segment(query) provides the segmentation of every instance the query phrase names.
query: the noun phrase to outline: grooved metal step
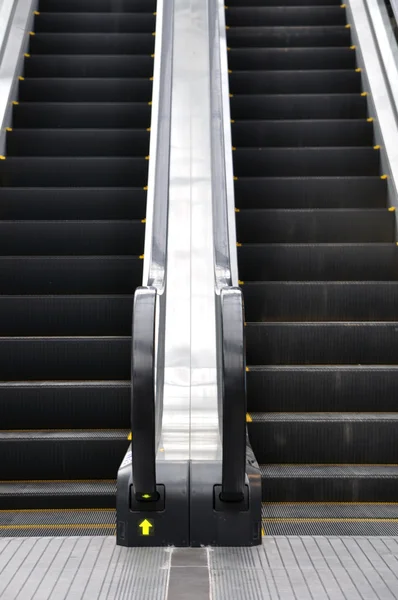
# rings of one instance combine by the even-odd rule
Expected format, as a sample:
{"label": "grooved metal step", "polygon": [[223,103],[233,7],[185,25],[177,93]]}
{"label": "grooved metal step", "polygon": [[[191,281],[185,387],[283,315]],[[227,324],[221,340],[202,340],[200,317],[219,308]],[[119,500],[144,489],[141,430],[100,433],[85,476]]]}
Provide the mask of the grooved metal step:
{"label": "grooved metal step", "polygon": [[311,26],[334,25],[346,25],[346,15],[344,10],[339,6],[280,6],[266,6],[245,8],[239,7],[229,7],[227,14],[227,22],[230,27],[237,26],[241,27],[248,26],[255,24],[258,26]]}
{"label": "grooved metal step", "polygon": [[149,55],[111,55],[109,56],[103,55],[100,62],[97,55],[36,55],[30,57],[26,64],[24,72],[25,77],[55,77],[59,78],[66,77],[87,77],[91,78],[102,77],[151,77],[153,73],[153,58]]}
{"label": "grooved metal step", "polygon": [[352,69],[356,69],[356,58],[355,54],[349,47],[335,48],[336,47],[318,49],[313,47],[309,48],[286,48],[243,48],[235,49],[231,48],[228,55],[229,61],[229,66],[232,71],[237,70],[253,71],[276,70],[286,69],[290,71],[295,68],[304,70],[317,69],[329,69],[333,70]]}
{"label": "grooved metal step", "polygon": [[96,12],[87,13],[83,12],[79,12],[78,19],[74,13],[62,12],[44,12],[35,18],[34,28],[37,33],[47,32],[56,33],[119,33],[151,33],[155,31],[155,16],[152,14],[123,12],[115,13],[111,12],[105,13]]}
{"label": "grooved metal step", "polygon": [[258,71],[233,71],[230,75],[230,90],[232,94],[318,94],[361,93],[361,74],[352,69],[346,70],[336,70],[296,70],[268,71],[264,70]]}
{"label": "grooved metal step", "polygon": [[312,412],[320,411],[324,412],[332,410],[339,412],[347,411],[352,413],[361,411],[368,413],[377,407],[379,411],[393,413],[396,409],[396,398],[395,393],[398,383],[398,365],[382,366],[325,365],[321,366],[288,365],[278,366],[269,366],[251,367],[247,375],[247,386],[250,403],[250,410],[260,412],[293,412],[298,410]]}
{"label": "grooved metal step", "polygon": [[[71,507],[66,509],[62,507],[50,509],[35,507],[31,509],[15,511],[9,510],[0,513],[0,537],[50,537],[111,536],[115,534],[116,524],[116,515],[114,508],[100,507],[93,510],[88,507],[83,509]],[[56,504],[58,499],[54,499]]]}
{"label": "grooved metal step", "polygon": [[3,218],[7,220],[33,220],[92,219],[93,215],[98,219],[145,219],[146,191],[142,188],[116,188],[112,187],[104,188],[68,188],[40,187],[30,188],[27,196],[26,188],[14,187],[0,188],[0,198]]}
{"label": "grooved metal step", "polygon": [[154,38],[152,33],[137,32],[133,35],[129,33],[36,33],[31,41],[30,48],[31,55],[38,54],[53,54],[57,55],[62,54],[71,55],[95,54],[100,56],[113,54],[117,55],[152,54],[154,50]]}
{"label": "grooved metal step", "polygon": [[398,464],[398,447],[395,441],[395,433],[398,423],[398,413],[294,413],[251,413],[251,421],[248,426],[251,443],[259,463],[267,462],[277,464],[307,463],[332,464]]}
{"label": "grooved metal step", "polygon": [[248,282],[244,287],[244,293],[246,317],[248,321],[355,321],[398,321],[398,283],[393,281],[387,282],[368,281],[348,282],[291,282]]}
{"label": "grooved metal step", "polygon": [[144,78],[110,77],[94,78],[79,78],[75,77],[61,78],[43,78],[35,77],[20,82],[19,89],[19,98],[21,102],[80,102],[151,102],[152,84],[150,77]]}
{"label": "grooved metal step", "polygon": [[15,128],[41,128],[45,129],[60,128],[73,128],[120,129],[121,127],[143,129],[147,130],[150,126],[151,108],[148,103],[111,103],[89,102],[79,103],[75,102],[67,103],[58,102],[54,103],[47,102],[39,103],[31,102],[29,103],[21,103],[14,108],[13,123]]}
{"label": "grooved metal step", "polygon": [[240,243],[252,242],[257,243],[264,242],[273,243],[361,243],[394,242],[395,234],[395,214],[384,209],[375,210],[348,210],[309,209],[305,210],[283,209],[266,210],[256,209],[241,210],[236,216],[237,238]]}
{"label": "grooved metal step", "polygon": [[128,448],[128,430],[84,431],[77,430],[65,431],[42,430],[42,431],[26,431],[8,432],[0,431],[0,448],[4,461],[0,467],[0,480],[81,479],[113,479],[120,465],[121,460]]}
{"label": "grooved metal step", "polygon": [[147,13],[156,11],[156,0],[116,0],[90,0],[70,0],[66,3],[62,0],[39,0],[39,10],[49,12],[69,12],[74,13],[87,12],[110,12],[139,13],[137,12]]}
{"label": "grooved metal step", "polygon": [[[349,30],[343,25],[327,25],[323,26],[303,26],[275,27],[261,26],[239,27],[233,28],[228,31],[228,44],[234,48],[287,48],[312,47],[317,48],[343,46],[349,48],[351,41],[351,36]],[[292,5],[297,1],[297,4],[304,2],[302,0],[288,0]],[[317,0],[313,1],[319,6],[322,3]],[[331,5],[330,0],[325,0],[325,4]],[[305,2],[307,6],[310,6],[311,0]],[[280,3],[280,0],[272,0],[276,3]],[[272,7],[272,2],[267,4]],[[284,6],[288,6],[287,2]]]}
{"label": "grooved metal step", "polygon": [[[2,427],[9,430],[22,429],[48,429],[73,428],[77,421],[82,429],[104,429],[108,428],[117,429],[123,428],[129,421],[131,406],[130,398],[131,394],[131,385],[129,380],[109,381],[21,381],[0,383],[0,420]],[[39,404],[43,408],[40,412],[36,410]]]}
{"label": "grooved metal step", "polygon": [[20,128],[11,132],[7,139],[7,154],[11,157],[108,157],[146,157],[149,152],[149,143],[148,134],[145,129],[86,129],[82,128],[76,129],[24,129]]}

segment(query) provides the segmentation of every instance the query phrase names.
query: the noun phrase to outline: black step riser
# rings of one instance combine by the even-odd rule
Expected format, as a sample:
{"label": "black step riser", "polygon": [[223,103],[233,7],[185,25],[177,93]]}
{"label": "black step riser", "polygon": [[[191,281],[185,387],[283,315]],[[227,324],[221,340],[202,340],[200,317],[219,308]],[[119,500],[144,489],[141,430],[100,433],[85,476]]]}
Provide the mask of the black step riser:
{"label": "black step riser", "polygon": [[74,220],[87,219],[112,219],[117,220],[144,219],[146,214],[146,193],[145,189],[123,188],[79,188],[30,188],[28,195],[24,188],[2,188],[0,192],[0,199],[3,219],[8,220],[57,220],[70,219]]}
{"label": "black step riser", "polygon": [[10,510],[14,511],[21,510],[45,510],[86,509],[112,509],[116,507],[116,495],[79,495],[78,491],[74,495],[70,494],[59,497],[52,495],[50,491],[48,495],[34,496],[30,496],[27,494],[7,496],[0,496],[0,510]]}
{"label": "black step riser", "polygon": [[311,364],[316,365],[338,364],[367,365],[375,364],[388,365],[398,364],[398,327],[396,323],[361,324],[362,323],[332,324],[266,324],[248,323],[245,330],[246,334],[247,361],[249,365]]}
{"label": "black step riser", "polygon": [[151,123],[151,108],[148,103],[73,103],[22,103],[14,107],[13,124],[14,128],[96,128],[100,129],[111,128],[115,129],[132,128],[147,130]]}
{"label": "black step riser", "polygon": [[4,459],[0,467],[0,479],[5,480],[74,479],[114,479],[129,444],[126,435],[126,440],[119,439],[80,441],[71,439],[66,441],[55,441],[50,438],[46,441],[24,441],[15,439],[8,442],[2,441],[0,447]]}
{"label": "black step riser", "polygon": [[0,329],[3,336],[79,336],[110,336],[114,335],[125,336],[131,335],[133,300],[131,296],[88,297],[84,296],[45,296],[11,297],[0,296]]}
{"label": "black step riser", "polygon": [[308,95],[303,94],[291,95],[242,95],[231,97],[230,102],[232,115],[237,125],[239,120],[250,125],[251,119],[262,119],[266,120],[279,119],[359,119],[367,117],[367,106],[366,99],[358,94]]}
{"label": "black step riser", "polygon": [[385,208],[387,203],[387,182],[378,177],[326,178],[321,177],[303,178],[296,178],[283,177],[279,178],[243,178],[235,182],[235,199],[237,208],[252,208],[267,209],[290,208],[294,209],[307,208],[320,208],[319,199],[322,198],[322,208]]}
{"label": "black step riser", "polygon": [[24,77],[75,77],[73,78],[86,77],[90,78],[103,77],[107,78],[114,77],[151,77],[153,73],[153,59],[150,55],[146,56],[102,56],[100,60],[97,55],[89,56],[85,55],[79,56],[41,56],[33,55],[26,63],[24,73]]}
{"label": "black step riser", "polygon": [[[73,429],[77,422],[82,429],[130,429],[131,395],[131,388],[128,382],[123,386],[112,383],[88,387],[83,382],[78,385],[68,384],[53,385],[27,384],[1,385],[0,414],[0,420],[3,430],[32,429]],[[40,412],[36,409],[40,405]]]}
{"label": "black step riser", "polygon": [[152,90],[152,83],[149,78],[124,79],[118,78],[109,79],[105,78],[98,79],[50,78],[34,78],[20,82],[19,89],[19,100],[27,102],[88,102],[151,102]]}
{"label": "black step riser", "polygon": [[348,48],[351,43],[351,38],[350,31],[343,26],[328,26],[321,27],[302,27],[258,27],[254,26],[245,28],[241,27],[230,29],[227,33],[228,45],[235,49],[238,48],[300,48],[337,47],[342,46]]}
{"label": "black step riser", "polygon": [[396,464],[398,460],[398,446],[396,442],[397,421],[386,422],[382,421],[369,423],[365,422],[328,422],[325,418],[324,422],[314,421],[296,423],[292,422],[250,423],[248,426],[251,443],[257,459],[260,463],[275,464],[374,464]]}
{"label": "black step riser", "polygon": [[45,130],[41,129],[31,130],[20,129],[11,132],[7,137],[7,156],[30,156],[75,157],[92,157],[96,156],[107,157],[146,157],[149,152],[149,133],[144,129],[140,130],[136,129],[127,129],[121,130],[105,130],[101,129],[79,130]]}
{"label": "black step riser", "polygon": [[355,53],[348,48],[337,49],[335,48],[278,48],[276,49],[231,49],[228,55],[229,68],[233,71],[258,71],[281,70],[285,69],[289,70],[298,69],[308,70],[315,69],[329,69],[333,70],[352,69],[356,69],[356,58]]}
{"label": "black step riser", "polygon": [[371,148],[346,148],[273,148],[245,149],[237,148],[233,155],[235,176],[240,177],[251,177],[260,176],[264,177],[287,176],[353,176],[378,175],[380,170],[380,152]]}
{"label": "black step riser", "polygon": [[30,257],[24,257],[8,258],[0,257],[0,292],[4,294],[126,294],[133,294],[136,287],[142,284],[142,262],[139,258],[97,257],[34,258]]}
{"label": "black step riser", "polygon": [[154,38],[151,33],[137,33],[133,35],[126,33],[63,33],[59,34],[49,33],[38,33],[31,39],[30,46],[30,51],[32,55],[36,54],[43,55],[41,54],[57,55],[61,54],[74,55],[92,54],[101,55],[109,55],[113,54],[118,55],[132,55],[136,54],[146,56],[153,54],[154,50]]}
{"label": "black step riser", "polygon": [[120,338],[0,338],[0,354],[2,358],[0,368],[0,381],[20,381],[55,380],[59,381],[104,380],[126,380],[130,379],[131,361],[131,338]]}
{"label": "black step riser", "polygon": [[235,122],[232,126],[232,137],[234,147],[244,148],[263,147],[321,147],[346,146],[350,147],[369,146],[373,145],[373,126],[365,120],[325,121],[316,120],[306,121],[278,121],[256,120]]}
{"label": "black step riser", "polygon": [[342,25],[346,25],[346,12],[339,6],[320,6],[322,7],[306,6],[293,7],[285,6],[279,6],[275,7],[247,8],[230,8],[226,13],[226,17],[227,25],[231,27],[236,26],[240,27],[251,26],[303,26]]}
{"label": "black step riser", "polygon": [[81,158],[71,157],[65,158],[31,157],[25,158],[10,157],[0,165],[0,186],[15,186],[24,187],[37,186],[41,187],[46,186],[53,187],[60,186],[71,187],[98,186],[102,187],[135,186],[143,187],[147,185],[148,162],[145,158],[123,158],[105,157],[93,158],[85,157]]}
{"label": "black step riser", "polygon": [[151,33],[155,31],[155,16],[150,14],[130,13],[80,13],[77,19],[75,14],[71,13],[43,13],[35,18],[34,29],[37,33],[47,32],[54,33],[70,33]]}
{"label": "black step riser", "polygon": [[382,478],[378,479],[360,478],[353,477],[341,479],[332,477],[323,479],[313,478],[282,478],[262,479],[262,501],[267,502],[289,502],[293,501],[302,502],[397,502],[397,479]]}
{"label": "black step riser", "polygon": [[[265,6],[269,7],[274,6],[281,7],[281,0],[267,0],[267,2],[264,0],[232,0],[228,2],[228,8],[246,8],[246,9],[258,7],[263,8]],[[314,6],[340,6],[340,0],[286,0],[283,2],[283,6],[307,6],[305,7]]]}
{"label": "black step riser", "polygon": [[392,244],[378,245],[366,245],[272,245],[242,246],[238,251],[238,258],[240,278],[244,281],[259,281],[263,280],[274,281],[381,281],[398,281],[398,247]]}
{"label": "black step riser", "polygon": [[257,210],[242,210],[236,215],[237,233],[237,238],[240,243],[339,243],[394,242],[395,236],[395,217],[393,213],[386,210],[374,211],[332,211],[324,210],[304,211],[300,212],[291,210],[287,211]]}
{"label": "black step riser", "polygon": [[396,391],[398,384],[398,371],[394,368],[385,368],[375,369],[338,367],[328,368],[309,368],[301,367],[295,368],[269,367],[262,370],[251,370],[247,375],[248,397],[248,410],[252,412],[295,412],[299,408],[301,412],[372,412],[376,408],[383,412],[396,412]]}
{"label": "black step riser", "polygon": [[39,0],[39,10],[42,11],[63,13],[67,11],[74,13],[85,12],[83,13],[94,12],[114,12],[118,13],[127,12],[137,13],[141,12],[144,13],[155,12],[157,4],[156,0],[83,0],[70,0],[66,3],[62,0]]}
{"label": "black step riser", "polygon": [[230,93],[235,94],[329,94],[337,94],[341,93],[348,94],[356,93],[360,94],[361,90],[361,82],[360,73],[356,73],[354,70],[334,71],[317,71],[268,71],[250,72],[236,71],[231,73],[229,78],[230,84]]}
{"label": "black step riser", "polygon": [[398,284],[393,282],[387,283],[364,282],[356,283],[303,283],[286,282],[280,283],[246,284],[243,288],[245,303],[246,321],[394,321],[398,321]]}

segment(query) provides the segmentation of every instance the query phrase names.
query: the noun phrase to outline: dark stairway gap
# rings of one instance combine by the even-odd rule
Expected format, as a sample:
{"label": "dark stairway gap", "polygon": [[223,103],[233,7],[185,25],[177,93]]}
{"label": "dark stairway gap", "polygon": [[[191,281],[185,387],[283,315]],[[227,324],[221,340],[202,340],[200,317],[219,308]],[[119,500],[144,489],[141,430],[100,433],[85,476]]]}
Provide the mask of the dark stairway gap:
{"label": "dark stairway gap", "polygon": [[[70,0],[40,0],[29,51],[26,55],[11,129],[7,134],[5,160],[0,161],[0,275],[1,285],[0,308],[0,446],[2,459],[0,469],[0,509],[115,509],[116,474],[129,443],[130,415],[130,360],[132,304],[135,288],[141,284],[144,242],[152,86],[156,0]],[[14,522],[7,512],[0,519],[0,536],[11,532],[8,524]],[[57,532],[63,535],[75,531],[60,520]],[[108,533],[113,513],[103,519]],[[93,524],[88,512],[82,521]],[[84,533],[84,524],[75,530]],[[100,520],[96,531],[101,533]]]}
{"label": "dark stairway gap", "polygon": [[[398,249],[395,243],[395,213],[388,209],[387,188],[364,92],[343,4],[338,0],[230,0],[226,8],[237,229],[239,274],[245,299],[247,344],[248,426],[251,442],[262,471],[265,531],[271,533],[281,532],[269,517],[278,513],[287,525],[282,532],[289,533],[289,518],[298,514],[294,502],[309,506],[302,512],[307,517],[320,515],[310,507],[320,502],[329,506],[325,513],[330,517],[343,516],[337,502],[355,503],[354,518],[381,516],[384,509],[365,510],[360,503],[398,502],[397,390],[398,386],[398,353],[394,352],[398,337]],[[287,502],[285,510],[271,508]],[[398,504],[390,515],[398,517]]]}

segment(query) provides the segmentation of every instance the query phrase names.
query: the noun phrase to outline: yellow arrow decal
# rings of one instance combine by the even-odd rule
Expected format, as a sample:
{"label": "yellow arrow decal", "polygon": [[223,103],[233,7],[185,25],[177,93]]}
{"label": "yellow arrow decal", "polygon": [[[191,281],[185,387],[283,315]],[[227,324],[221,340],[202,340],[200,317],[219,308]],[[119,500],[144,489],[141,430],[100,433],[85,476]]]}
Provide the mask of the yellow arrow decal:
{"label": "yellow arrow decal", "polygon": [[140,530],[140,535],[145,536],[155,535],[154,534],[154,527],[153,522],[152,520],[144,519],[138,526],[141,531]]}

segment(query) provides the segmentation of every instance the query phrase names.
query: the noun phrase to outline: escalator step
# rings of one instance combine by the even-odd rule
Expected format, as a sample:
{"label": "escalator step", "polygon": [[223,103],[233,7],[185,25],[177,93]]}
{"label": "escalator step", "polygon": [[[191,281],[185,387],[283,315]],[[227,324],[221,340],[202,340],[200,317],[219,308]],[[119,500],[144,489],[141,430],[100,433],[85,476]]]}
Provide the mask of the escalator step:
{"label": "escalator step", "polygon": [[63,257],[0,257],[0,293],[18,295],[63,294],[133,294],[135,288],[141,285],[142,277],[142,260],[138,257],[77,257],[73,256]]}
{"label": "escalator step", "polygon": [[144,158],[132,157],[127,158],[121,157],[56,157],[11,157],[0,164],[0,185],[7,187],[16,185],[20,187],[39,186],[66,186],[70,187],[93,186],[111,187],[122,186],[146,186],[147,182],[148,161]]}
{"label": "escalator step", "polygon": [[1,358],[0,373],[0,381],[51,381],[130,380],[131,359],[131,337],[127,336],[123,337],[112,336],[102,337],[96,336],[86,337],[77,337],[0,337],[0,354]]}
{"label": "escalator step", "polygon": [[71,78],[31,78],[20,82],[19,91],[19,101],[24,102],[80,102],[147,102],[151,101],[152,83],[149,78]]}
{"label": "escalator step", "polygon": [[1,453],[4,458],[0,467],[0,480],[36,480],[51,479],[55,480],[70,479],[114,479],[120,464],[120,458],[127,450],[129,443],[127,439],[128,430],[70,430],[26,431],[10,432],[2,430],[0,434],[0,445]]}
{"label": "escalator step", "polygon": [[306,322],[294,323],[247,323],[246,331],[247,361],[249,365],[324,365],[333,364],[370,365],[374,364],[389,365],[398,364],[398,331],[397,322],[325,322],[319,323]]}
{"label": "escalator step", "polygon": [[248,177],[303,176],[353,176],[378,175],[380,171],[380,152],[369,147],[299,148],[270,148],[237,148],[233,155],[235,176],[240,177],[250,176]]}
{"label": "escalator step", "polygon": [[[53,481],[49,480],[10,482],[6,481],[0,482],[0,510],[9,510],[56,509],[109,508],[115,507],[116,493],[116,481],[111,480],[95,480]],[[39,515],[33,515],[29,524],[40,522]],[[63,519],[70,522],[70,516],[63,513]],[[46,524],[52,518],[47,514]],[[94,522],[92,517],[89,522]]]}
{"label": "escalator step", "polygon": [[98,13],[100,12],[91,13],[79,12],[78,19],[74,13],[65,13],[57,12],[51,13],[42,12],[35,20],[34,27],[36,33],[117,33],[151,33],[155,31],[156,20],[154,14],[140,13]]}
{"label": "escalator step", "polygon": [[108,255],[139,255],[144,246],[145,225],[139,221],[87,221],[31,221],[0,221],[0,255],[25,256],[59,256],[78,255],[82,256],[93,255],[97,256]]}
{"label": "escalator step", "polygon": [[118,56],[116,55],[102,55],[99,61],[98,55],[39,55],[35,54],[26,63],[24,74],[25,77],[52,77],[61,78],[66,77],[79,78],[84,77],[93,78],[106,77],[104,78],[125,77],[151,77],[153,73],[153,58],[149,55],[140,56],[136,55],[131,56],[127,55]]}
{"label": "escalator step", "polygon": [[250,124],[251,119],[263,120],[321,119],[365,119],[367,115],[367,107],[366,98],[356,94],[334,94],[330,95],[314,94],[308,95],[304,94],[264,95],[249,95],[241,94],[230,98],[231,111],[235,120]]}
{"label": "escalator step", "polygon": [[325,208],[353,209],[358,208],[385,208],[387,201],[387,182],[379,177],[361,176],[363,177],[294,177],[242,178],[235,182],[235,191],[236,207],[241,208],[256,208],[267,209],[290,208],[294,209]]}
{"label": "escalator step", "polygon": [[362,281],[379,281],[398,280],[398,246],[392,244],[322,244],[314,245],[306,244],[244,245],[238,249],[239,274],[242,280],[255,281],[267,280],[272,281]]}
{"label": "escalator step", "polygon": [[117,130],[111,129],[72,129],[14,129],[7,137],[6,149],[9,157],[93,157],[146,157],[149,152],[149,139],[148,132],[144,129],[130,129],[126,128]]}
{"label": "escalator step", "polygon": [[266,120],[236,121],[232,126],[232,133],[233,145],[239,148],[246,147],[292,147],[301,146],[348,147],[371,146],[373,142],[373,130],[372,123],[368,123],[365,119],[349,120],[300,120],[286,120]]}
{"label": "escalator step", "polygon": [[335,70],[352,69],[356,69],[356,58],[355,54],[349,47],[339,48],[288,48],[285,47],[281,48],[241,48],[237,49],[231,48],[228,55],[229,61],[229,67],[232,71],[237,70],[248,71],[281,70],[285,69],[290,71],[294,69],[306,70],[317,69],[315,70],[326,69]]}
{"label": "escalator step", "polygon": [[113,103],[88,102],[82,103],[75,102],[67,103],[57,102],[53,103],[47,102],[40,103],[32,102],[23,102],[14,107],[13,123],[15,128],[103,128],[141,128],[146,129],[150,127],[151,113],[151,107],[147,102]]}
{"label": "escalator step", "polygon": [[[243,4],[245,8],[249,8],[258,7],[271,6],[281,6],[281,0],[267,0],[267,2],[264,0],[245,0],[243,3],[243,0],[228,0],[228,7],[236,7],[241,8]],[[340,0],[284,0],[283,5],[286,6],[323,6],[321,5],[331,6],[333,5],[340,6]]]}
{"label": "escalator step", "polygon": [[142,12],[144,13],[155,12],[157,4],[156,0],[69,0],[66,4],[64,0],[39,0],[39,10],[43,12],[70,12],[75,13],[86,12],[112,12],[127,13],[131,12],[135,13]]}
{"label": "escalator step", "polygon": [[34,220],[91,219],[95,216],[95,219],[141,219],[145,217],[146,191],[142,188],[65,188],[39,187],[31,188],[9,187],[0,189],[0,200],[3,220]]}
{"label": "escalator step", "polygon": [[21,296],[2,296],[0,298],[0,326],[3,336],[71,336],[78,335],[89,336],[93,335],[108,336],[121,336],[130,335],[131,329],[133,295],[87,296],[83,295]]}
{"label": "escalator step", "polygon": [[335,70],[313,70],[253,71],[233,71],[230,75],[230,90],[232,94],[323,94],[356,93],[361,94],[361,74],[352,69],[348,70]]}
{"label": "escalator step", "polygon": [[313,26],[346,25],[346,12],[339,5],[331,6],[278,6],[244,7],[230,7],[226,13],[227,25],[231,27],[236,26],[243,27],[252,25],[255,26]]}
{"label": "escalator step", "polygon": [[244,293],[246,320],[251,321],[362,321],[398,321],[398,282],[389,281],[385,282],[369,281],[347,282],[326,282],[322,281],[308,282],[289,282],[249,282],[243,286]]}
{"label": "escalator step", "polygon": [[263,501],[271,502],[276,501],[280,502],[289,501],[294,497],[296,501],[311,502],[340,502],[395,502],[398,479],[398,466],[394,465],[389,466],[367,465],[316,466],[310,465],[261,465]]}
{"label": "escalator step", "polygon": [[109,55],[113,54],[118,55],[151,55],[154,51],[154,38],[152,33],[146,33],[140,32],[132,34],[128,33],[86,33],[36,33],[30,42],[30,52],[32,56],[35,54],[41,55],[45,54],[56,55],[64,54],[71,55],[85,55],[83,54]]}
{"label": "escalator step", "polygon": [[263,243],[338,243],[395,242],[395,214],[384,209],[372,210],[318,210],[314,209],[300,210],[275,210],[243,209],[236,216],[237,238],[240,243]]}
{"label": "escalator step", "polygon": [[281,464],[398,464],[398,447],[395,440],[395,433],[398,423],[398,413],[370,413],[364,414],[342,413],[251,413],[252,422],[248,424],[249,433],[254,452],[260,463]]}
{"label": "escalator step", "polygon": [[[328,26],[273,27],[261,26],[241,27],[233,28],[228,31],[228,44],[233,48],[292,48],[305,47],[303,48],[321,47],[344,46],[348,48],[351,44],[351,38],[350,31],[342,25],[326,25]],[[310,1],[305,3],[310,6]],[[304,0],[296,0],[300,3]],[[274,0],[279,3],[281,0]]]}
{"label": "escalator step", "polygon": [[254,412],[294,412],[298,410],[305,412],[325,412],[329,411],[358,413],[362,411],[366,413],[371,412],[377,407],[380,411],[393,413],[396,409],[396,391],[398,383],[398,366],[342,366],[338,365],[326,366],[288,366],[252,367],[247,375],[248,395],[249,401],[248,410]]}

